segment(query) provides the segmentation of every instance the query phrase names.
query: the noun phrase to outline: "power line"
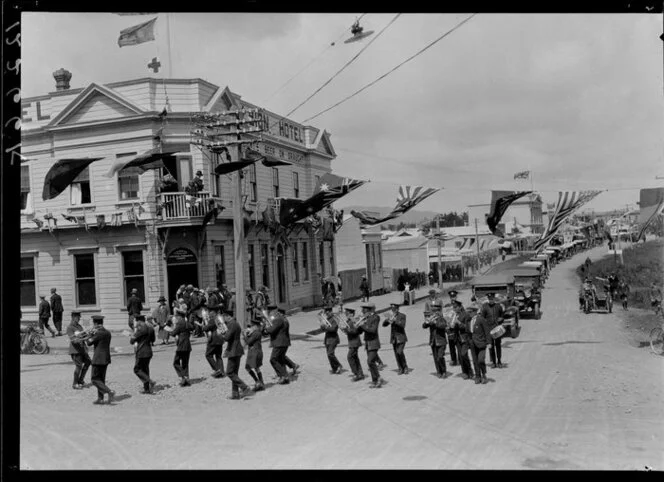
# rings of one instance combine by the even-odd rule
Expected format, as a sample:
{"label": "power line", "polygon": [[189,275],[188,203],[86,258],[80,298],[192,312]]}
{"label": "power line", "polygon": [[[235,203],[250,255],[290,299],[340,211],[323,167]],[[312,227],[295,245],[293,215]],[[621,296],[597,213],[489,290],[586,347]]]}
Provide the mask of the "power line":
{"label": "power line", "polygon": [[382,33],[394,23],[402,14],[398,14],[374,37],[353,57],[338,71],[331,77],[320,87],[302,102],[288,113],[287,112],[286,117],[290,116],[292,114],[306,103],[324,88],[328,85],[352,63],[376,40],[380,37]]}
{"label": "power line", "polygon": [[478,14],[475,13],[462,21],[446,32],[440,37],[429,44],[415,54],[405,60],[375,80],[368,84],[349,96],[315,115],[304,120],[302,123],[310,121],[349,100],[363,91],[372,86],[390,74],[428,49],[459,28]]}

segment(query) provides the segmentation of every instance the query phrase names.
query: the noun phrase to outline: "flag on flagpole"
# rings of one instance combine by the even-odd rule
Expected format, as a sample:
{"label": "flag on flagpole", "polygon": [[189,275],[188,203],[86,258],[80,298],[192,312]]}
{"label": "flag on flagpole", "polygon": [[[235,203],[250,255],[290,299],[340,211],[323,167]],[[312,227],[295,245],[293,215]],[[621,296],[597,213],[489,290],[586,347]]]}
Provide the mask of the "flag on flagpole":
{"label": "flag on flagpole", "polygon": [[363,225],[376,225],[395,218],[405,213],[427,198],[439,191],[439,188],[427,188],[420,186],[414,186],[400,185],[398,193],[397,204],[392,211],[382,218],[378,218],[365,211],[360,212],[351,210],[351,215],[359,219]]}
{"label": "flag on flagpole", "polygon": [[511,204],[520,198],[533,192],[531,191],[492,191],[491,209],[486,221],[491,233],[500,237],[504,237],[504,233],[497,228],[498,224],[508,208]]}
{"label": "flag on flagpole", "polygon": [[523,171],[515,173],[514,176],[514,180],[521,179],[529,179],[530,175],[530,171],[528,169],[527,171]]}
{"label": "flag on flagpole", "polygon": [[534,249],[537,251],[552,238],[563,223],[570,215],[583,205],[595,198],[595,197],[603,191],[598,190],[594,191],[570,192],[559,192],[558,200],[553,214],[546,229],[539,239],[535,242]]}
{"label": "flag on flagpole", "polygon": [[660,188],[640,189],[640,203],[639,224],[641,224],[638,235],[637,240],[640,240],[644,235],[647,228],[652,222],[664,209],[664,188]]}
{"label": "flag on flagpole", "polygon": [[120,36],[118,39],[118,43],[119,47],[136,45],[155,40],[154,32],[154,28],[157,18],[156,17],[148,21],[125,29],[120,32]]}

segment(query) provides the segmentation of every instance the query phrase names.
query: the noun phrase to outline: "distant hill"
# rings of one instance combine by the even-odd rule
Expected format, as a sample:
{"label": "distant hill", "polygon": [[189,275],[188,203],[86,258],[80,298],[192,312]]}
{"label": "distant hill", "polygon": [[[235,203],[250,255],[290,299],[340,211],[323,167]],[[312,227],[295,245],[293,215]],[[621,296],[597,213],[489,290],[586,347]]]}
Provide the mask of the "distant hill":
{"label": "distant hill", "polygon": [[[413,209],[395,219],[386,222],[386,224],[397,224],[401,222],[408,223],[415,223],[417,224],[427,219],[430,220],[439,213],[431,211],[420,211]],[[377,212],[382,216],[387,214],[394,208],[390,207],[364,206],[352,205],[343,207],[344,213],[349,214],[351,210],[362,211],[368,211]]]}

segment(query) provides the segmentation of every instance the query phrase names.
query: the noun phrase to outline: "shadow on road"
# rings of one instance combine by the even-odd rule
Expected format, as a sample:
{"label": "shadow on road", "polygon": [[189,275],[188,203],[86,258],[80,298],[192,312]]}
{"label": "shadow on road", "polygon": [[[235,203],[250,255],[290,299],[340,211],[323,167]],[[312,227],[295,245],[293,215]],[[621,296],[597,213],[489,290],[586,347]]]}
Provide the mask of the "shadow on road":
{"label": "shadow on road", "polygon": [[573,340],[571,341],[558,342],[548,343],[542,343],[542,345],[551,346],[558,346],[566,344],[598,344],[603,342],[595,341],[589,341]]}

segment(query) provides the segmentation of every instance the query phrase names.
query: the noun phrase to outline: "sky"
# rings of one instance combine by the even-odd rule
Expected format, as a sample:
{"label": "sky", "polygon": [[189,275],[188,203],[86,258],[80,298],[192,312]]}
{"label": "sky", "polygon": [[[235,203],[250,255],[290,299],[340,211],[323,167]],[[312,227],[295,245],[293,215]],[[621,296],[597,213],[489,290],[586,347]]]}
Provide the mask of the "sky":
{"label": "sky", "polygon": [[[53,72],[62,67],[72,72],[71,88],[145,77],[201,78],[240,94],[244,100],[285,116],[363,49],[361,55],[325,88],[288,118],[329,131],[337,156],[332,165],[333,173],[371,181],[336,203],[337,208],[351,205],[394,206],[400,183],[443,188],[415,208],[441,212],[464,211],[469,204],[489,203],[491,189],[531,189],[530,180],[514,181],[513,173],[531,170],[533,186],[547,203],[555,202],[560,190],[607,189],[582,209],[598,211],[637,206],[640,188],[664,186],[664,173],[664,100],[662,16],[651,14],[479,14],[415,58],[347,102],[310,121],[303,122],[380,77],[470,16],[466,14],[403,14],[388,26],[396,14],[364,14],[362,27],[375,33],[360,42],[344,43],[358,14],[173,13],[142,16],[121,16],[109,13],[67,13],[25,12],[22,18],[22,94],[24,98],[54,91]],[[158,16],[155,42],[118,48],[119,31]],[[157,75],[145,66],[156,55],[163,68]],[[167,29],[170,23],[170,63]]]}

